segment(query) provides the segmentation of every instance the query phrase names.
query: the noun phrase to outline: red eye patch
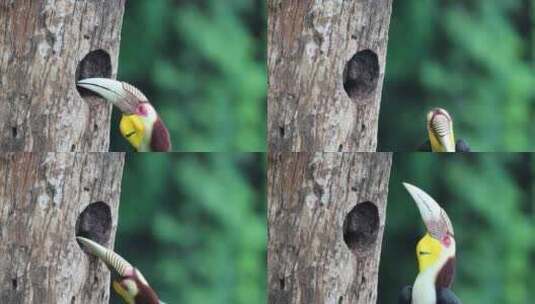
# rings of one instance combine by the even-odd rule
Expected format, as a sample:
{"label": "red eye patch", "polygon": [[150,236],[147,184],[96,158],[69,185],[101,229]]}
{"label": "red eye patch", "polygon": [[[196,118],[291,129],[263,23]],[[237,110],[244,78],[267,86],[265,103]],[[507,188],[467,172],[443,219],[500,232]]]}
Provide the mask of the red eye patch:
{"label": "red eye patch", "polygon": [[137,106],[136,110],[136,114],[143,116],[147,116],[148,114],[148,112],[144,104],[141,104]]}
{"label": "red eye patch", "polygon": [[442,243],[447,247],[449,247],[451,244],[451,239],[449,235],[447,235],[442,239]]}

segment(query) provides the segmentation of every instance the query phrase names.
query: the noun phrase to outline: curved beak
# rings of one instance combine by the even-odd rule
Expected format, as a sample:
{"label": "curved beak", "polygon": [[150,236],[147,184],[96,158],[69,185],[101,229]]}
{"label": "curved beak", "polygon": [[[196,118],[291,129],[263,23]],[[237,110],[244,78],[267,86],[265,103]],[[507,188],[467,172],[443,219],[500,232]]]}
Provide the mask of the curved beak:
{"label": "curved beak", "polygon": [[436,148],[437,152],[455,152],[455,142],[453,129],[453,125],[451,117],[447,111],[441,108],[437,108],[429,112],[428,117],[428,129],[430,133],[430,136],[435,137],[436,145],[440,146]]}
{"label": "curved beak", "polygon": [[122,82],[116,80],[104,78],[87,78],[89,79],[84,79],[77,82],[78,86],[89,90],[99,95],[105,99],[113,104],[117,104],[121,100],[126,97],[127,97],[127,93],[123,86]]}
{"label": "curved beak", "polygon": [[124,114],[130,114],[135,113],[137,105],[144,102],[149,102],[145,95],[138,89],[127,83],[111,79],[103,78],[87,78],[77,82],[77,86],[84,88],[99,95],[120,109]]}
{"label": "curved beak", "polygon": [[116,272],[121,276],[131,275],[134,269],[134,267],[118,254],[109,249],[104,247],[97,243],[89,239],[82,237],[76,237],[77,240],[93,255],[97,257],[103,261],[110,269]]}
{"label": "curved beak", "polygon": [[437,137],[439,141],[444,148],[444,152],[455,152],[455,142],[453,134],[453,132],[450,132],[449,134],[442,136],[438,135]]}
{"label": "curved beak", "polygon": [[440,240],[447,234],[453,235],[454,233],[452,225],[446,213],[432,197],[419,188],[408,183],[402,183],[415,202],[419,210],[422,219],[430,235],[436,239]]}
{"label": "curved beak", "polygon": [[454,142],[453,141],[451,135],[450,136],[444,137],[440,137],[438,138],[441,143],[444,147],[445,151],[443,152],[455,152],[455,145],[450,143]]}

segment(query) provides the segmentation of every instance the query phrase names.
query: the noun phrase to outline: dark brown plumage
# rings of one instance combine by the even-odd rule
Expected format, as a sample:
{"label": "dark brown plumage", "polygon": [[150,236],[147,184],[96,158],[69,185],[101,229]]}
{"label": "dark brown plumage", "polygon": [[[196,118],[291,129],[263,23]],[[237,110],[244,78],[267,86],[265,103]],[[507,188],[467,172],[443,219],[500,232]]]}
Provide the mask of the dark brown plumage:
{"label": "dark brown plumage", "polygon": [[151,140],[150,145],[152,151],[157,152],[167,152],[171,150],[171,145],[169,132],[162,120],[158,117],[156,121],[153,126]]}
{"label": "dark brown plumage", "polygon": [[135,280],[136,284],[139,290],[139,291],[135,298],[135,303],[138,304],[159,304],[160,302],[157,295],[156,294],[153,289],[146,285],[141,282],[136,275]]}
{"label": "dark brown plumage", "polygon": [[442,288],[451,288],[451,287],[453,283],[455,272],[455,258],[450,258],[442,268],[439,273],[436,279],[435,284],[435,285],[437,289]]}

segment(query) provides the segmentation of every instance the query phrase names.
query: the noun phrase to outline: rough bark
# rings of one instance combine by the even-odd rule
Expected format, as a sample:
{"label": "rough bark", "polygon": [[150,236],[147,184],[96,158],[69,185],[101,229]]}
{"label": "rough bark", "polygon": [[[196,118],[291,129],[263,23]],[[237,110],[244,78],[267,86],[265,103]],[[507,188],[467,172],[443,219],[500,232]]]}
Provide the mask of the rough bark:
{"label": "rough bark", "polygon": [[378,120],[382,86],[385,67],[388,32],[392,4],[392,0],[268,0],[268,59],[269,81],[268,104],[268,138],[270,151],[370,151],[376,151]]}
{"label": "rough bark", "polygon": [[107,151],[109,146],[109,136],[111,113],[111,106],[94,96],[82,98],[75,87],[76,78],[96,76],[116,77],[121,27],[125,0],[104,0],[100,1],[86,0],[2,0],[0,7],[0,151]]}
{"label": "rough bark", "polygon": [[109,303],[109,273],[104,265],[83,252],[75,239],[75,235],[83,235],[97,240],[107,246],[113,244],[116,228],[124,155],[120,153],[5,153],[0,156],[0,303],[35,303],[66,304]]}
{"label": "rough bark", "polygon": [[389,177],[392,157],[390,153],[286,153],[270,153],[268,168],[268,293],[270,304],[287,304],[292,303],[317,304],[366,304],[375,303],[376,299],[379,260],[384,226]]}

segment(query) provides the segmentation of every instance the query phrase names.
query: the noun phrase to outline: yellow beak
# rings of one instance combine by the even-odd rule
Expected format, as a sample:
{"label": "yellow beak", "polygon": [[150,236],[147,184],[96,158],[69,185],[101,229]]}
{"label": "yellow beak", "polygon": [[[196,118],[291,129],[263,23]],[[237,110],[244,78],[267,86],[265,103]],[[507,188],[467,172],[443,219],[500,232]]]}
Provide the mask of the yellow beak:
{"label": "yellow beak", "polygon": [[130,115],[123,115],[120,122],[120,131],[122,135],[136,150],[140,150],[140,147],[144,137],[145,128],[142,120],[140,116],[134,114]]}
{"label": "yellow beak", "polygon": [[439,136],[436,134],[431,130],[429,130],[428,133],[431,145],[432,152],[455,152],[455,136],[454,138],[453,130],[448,134],[444,136]]}

